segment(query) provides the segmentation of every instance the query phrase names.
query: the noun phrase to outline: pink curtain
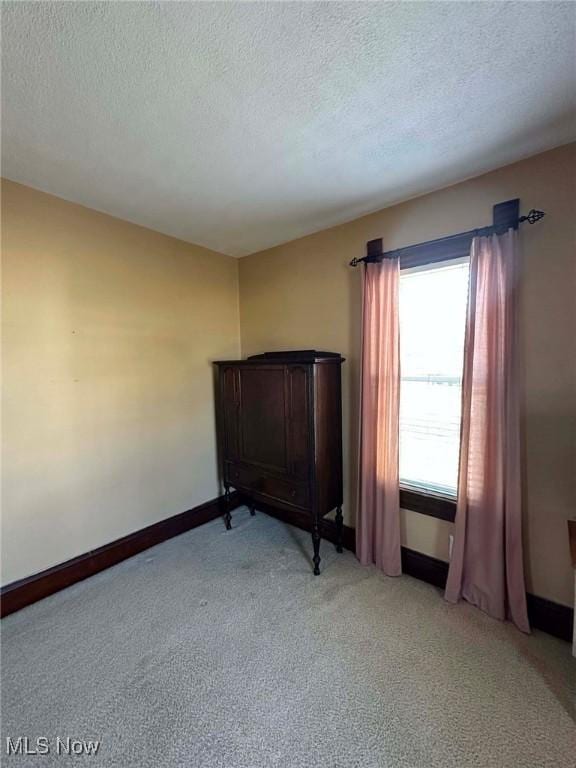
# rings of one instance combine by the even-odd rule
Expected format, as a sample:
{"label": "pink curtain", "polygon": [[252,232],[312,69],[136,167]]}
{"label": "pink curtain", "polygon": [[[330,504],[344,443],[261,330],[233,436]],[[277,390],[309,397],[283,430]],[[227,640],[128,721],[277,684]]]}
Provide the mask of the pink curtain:
{"label": "pink curtain", "polygon": [[461,597],[498,619],[510,618],[521,631],[529,632],[524,578],[522,542],[519,392],[517,325],[517,233],[511,229],[506,235],[477,238],[472,242],[463,383],[461,444],[457,512],[455,523],[455,540],[446,589],[446,599],[454,603]]}
{"label": "pink curtain", "polygon": [[386,259],[379,263],[368,263],[365,268],[364,280],[361,381],[359,511],[357,530],[357,553],[361,564],[374,563],[389,576],[401,575],[400,519],[399,509],[399,260]]}

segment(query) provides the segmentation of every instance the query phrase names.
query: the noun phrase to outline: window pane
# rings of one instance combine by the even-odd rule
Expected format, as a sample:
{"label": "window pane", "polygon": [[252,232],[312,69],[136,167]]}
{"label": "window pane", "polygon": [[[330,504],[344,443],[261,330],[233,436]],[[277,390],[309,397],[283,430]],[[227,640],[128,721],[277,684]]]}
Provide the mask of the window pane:
{"label": "window pane", "polygon": [[455,496],[458,472],[463,354],[468,282],[468,262],[446,262],[430,268],[402,272],[400,279],[400,349],[401,371],[400,424],[400,480],[402,484]]}

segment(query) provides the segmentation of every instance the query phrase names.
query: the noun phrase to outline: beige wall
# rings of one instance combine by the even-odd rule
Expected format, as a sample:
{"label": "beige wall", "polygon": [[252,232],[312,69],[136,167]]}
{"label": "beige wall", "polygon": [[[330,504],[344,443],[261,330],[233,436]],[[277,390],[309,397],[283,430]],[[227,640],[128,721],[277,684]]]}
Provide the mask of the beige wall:
{"label": "beige wall", "polygon": [[2,582],[6,583],[38,571],[213,498],[219,493],[215,453],[212,360],[239,356],[237,261],[10,182],[2,183],[3,318],[3,437]]}
{"label": "beige wall", "polygon": [[[569,606],[573,589],[568,546],[566,519],[576,514],[576,469],[574,435],[576,416],[576,329],[575,210],[576,145],[569,145],[337,227],[240,259],[240,296],[242,355],[277,349],[314,348],[339,351],[348,358],[344,366],[344,422],[346,502],[346,522],[355,524],[357,415],[361,270],[347,267],[351,257],[364,255],[365,241],[382,236],[387,250],[490,224],[492,204],[520,196],[523,213],[536,206],[548,213],[540,224],[522,226],[523,264],[521,323],[524,355],[524,400],[526,479],[525,527],[529,591]],[[409,547],[447,560],[450,524],[411,512],[403,512],[403,541]]]}

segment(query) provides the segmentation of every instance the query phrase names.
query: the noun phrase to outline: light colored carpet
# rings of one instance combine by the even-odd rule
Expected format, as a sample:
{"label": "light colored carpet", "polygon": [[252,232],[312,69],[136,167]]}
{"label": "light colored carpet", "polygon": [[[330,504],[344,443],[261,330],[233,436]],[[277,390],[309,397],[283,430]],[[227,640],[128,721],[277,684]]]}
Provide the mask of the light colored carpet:
{"label": "light colored carpet", "polygon": [[323,574],[315,579],[310,571],[310,536],[258,512],[253,519],[244,509],[233,513],[234,530],[226,532],[219,520],[176,538],[3,620],[2,626],[3,765],[60,766],[71,760],[53,753],[40,757],[6,757],[6,736],[49,736],[54,747],[56,736],[102,740],[98,756],[77,758],[74,764],[128,768],[187,766],[203,768],[452,768],[572,768],[576,765],[575,668],[568,644],[540,633],[527,637],[467,605],[449,606],[435,588],[408,577],[390,580],[372,568],[362,568],[350,552],[338,556],[330,544],[322,542]]}

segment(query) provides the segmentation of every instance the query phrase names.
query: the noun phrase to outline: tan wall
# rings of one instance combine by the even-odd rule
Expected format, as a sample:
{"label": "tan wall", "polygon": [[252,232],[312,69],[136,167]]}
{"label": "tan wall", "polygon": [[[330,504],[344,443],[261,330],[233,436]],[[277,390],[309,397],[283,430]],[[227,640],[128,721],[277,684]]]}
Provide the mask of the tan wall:
{"label": "tan wall", "polygon": [[[570,605],[573,587],[565,519],[576,514],[574,427],[576,423],[576,332],[575,209],[576,145],[571,144],[460,184],[240,260],[240,294],[242,355],[277,349],[315,348],[339,351],[348,358],[344,366],[344,438],[345,444],[346,522],[355,524],[357,417],[361,270],[347,267],[351,257],[364,255],[366,241],[382,236],[387,250],[490,224],[493,204],[519,196],[523,212],[534,206],[547,211],[546,219],[534,226],[524,225],[522,231],[524,262],[521,317],[525,368],[524,385],[526,483],[525,502],[528,587],[533,593]],[[403,513],[403,541],[409,547],[447,560],[450,524],[410,512]]]}
{"label": "tan wall", "polygon": [[212,360],[239,356],[237,261],[7,181],[2,184],[3,316],[3,445],[2,576],[3,584],[38,571],[213,498],[219,493],[215,453]]}

